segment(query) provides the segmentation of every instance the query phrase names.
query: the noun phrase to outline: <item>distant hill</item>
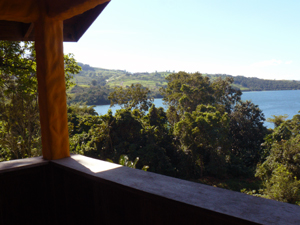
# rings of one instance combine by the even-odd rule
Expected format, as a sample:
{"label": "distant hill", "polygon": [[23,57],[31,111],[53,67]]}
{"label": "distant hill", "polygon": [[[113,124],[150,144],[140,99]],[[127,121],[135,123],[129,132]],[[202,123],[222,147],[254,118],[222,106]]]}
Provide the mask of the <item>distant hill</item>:
{"label": "distant hill", "polygon": [[165,84],[166,86],[165,77],[172,72],[160,72],[146,73],[148,72],[142,73],[131,73],[124,70],[113,70],[91,67],[85,64],[77,63],[82,67],[82,71],[78,74],[74,76],[74,81],[79,85],[88,85],[92,84],[92,81],[95,80],[97,84],[102,86],[106,85],[110,86],[123,85],[123,86],[130,85],[133,83],[140,83],[145,86],[151,87],[156,85],[160,86]]}
{"label": "distant hill", "polygon": [[273,80],[261,79],[254,77],[235,76],[224,74],[209,74],[207,75],[213,79],[217,77],[224,77],[228,76],[234,78],[234,82],[233,86],[243,91],[260,91],[279,90],[296,90],[300,89],[300,81],[290,80]]}
{"label": "distant hill", "polygon": [[[147,73],[149,72],[131,73],[125,70],[112,70],[92,67],[86,64],[78,63],[82,67],[82,71],[78,74],[73,76],[73,81],[77,84],[69,93],[72,98],[69,102],[86,101],[88,105],[95,104],[109,104],[107,97],[112,87],[117,86],[128,86],[134,83],[139,83],[147,87],[151,90],[153,97],[162,97],[159,92],[159,88],[166,85],[165,77],[173,72],[170,71],[158,72]],[[295,90],[300,89],[300,81],[290,80],[267,80],[256,78],[252,78],[241,76],[235,76],[224,74],[204,74],[202,75],[207,76],[213,79],[229,76],[234,78],[233,86],[243,91],[256,91],[279,90]]]}
{"label": "distant hill", "polygon": [[[148,72],[140,73],[131,73],[124,70],[113,70],[91,67],[86,64],[78,63],[82,67],[82,71],[78,74],[74,76],[74,80],[76,84],[84,86],[92,84],[92,81],[95,80],[97,85],[101,85],[102,86],[106,85],[111,87],[116,86],[122,85],[123,86],[130,85],[133,83],[140,83],[144,86],[151,88],[157,87],[161,86],[166,85],[165,77],[171,73],[171,71],[158,72],[146,73]],[[243,91],[255,91],[278,90],[291,90],[300,89],[300,81],[290,80],[268,80],[250,77],[238,76],[234,76],[226,74],[203,74],[213,79],[217,77],[223,77],[228,76],[234,78],[234,86],[239,89]]]}

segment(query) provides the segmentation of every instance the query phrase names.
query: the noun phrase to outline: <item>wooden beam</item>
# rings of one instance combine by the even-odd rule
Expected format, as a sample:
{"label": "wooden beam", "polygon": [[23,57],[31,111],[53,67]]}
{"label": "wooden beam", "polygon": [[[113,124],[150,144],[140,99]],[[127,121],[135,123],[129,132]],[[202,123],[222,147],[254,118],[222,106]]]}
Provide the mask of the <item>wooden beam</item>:
{"label": "wooden beam", "polygon": [[70,156],[69,149],[69,142],[66,98],[66,92],[64,70],[63,39],[63,21],[53,20],[43,15],[34,25],[35,32],[37,71],[39,102],[42,140],[42,146],[43,158],[48,160],[64,158]]}

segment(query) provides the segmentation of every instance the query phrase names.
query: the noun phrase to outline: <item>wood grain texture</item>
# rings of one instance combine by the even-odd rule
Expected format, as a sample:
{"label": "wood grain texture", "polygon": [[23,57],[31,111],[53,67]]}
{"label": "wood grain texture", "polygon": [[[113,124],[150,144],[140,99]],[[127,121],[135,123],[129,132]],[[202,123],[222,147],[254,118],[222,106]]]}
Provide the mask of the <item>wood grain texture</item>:
{"label": "wood grain texture", "polygon": [[41,17],[39,21],[34,24],[35,28],[35,40],[37,68],[39,103],[41,127],[43,158],[49,160],[67,157],[70,155],[69,150],[69,140],[67,114],[66,93],[64,70],[63,39],[63,22],[50,19],[47,17]]}

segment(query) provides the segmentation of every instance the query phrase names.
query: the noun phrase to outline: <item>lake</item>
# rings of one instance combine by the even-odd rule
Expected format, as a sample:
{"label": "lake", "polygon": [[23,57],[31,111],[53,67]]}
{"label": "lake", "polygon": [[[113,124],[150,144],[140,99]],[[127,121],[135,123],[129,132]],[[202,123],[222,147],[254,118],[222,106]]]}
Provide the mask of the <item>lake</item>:
{"label": "lake", "polygon": [[[265,118],[269,118],[273,115],[282,115],[286,114],[289,116],[288,119],[292,119],[293,115],[297,114],[300,109],[300,90],[285,90],[283,91],[267,91],[247,92],[243,92],[242,96],[242,100],[251,100],[254,104],[258,105],[263,112],[265,116]],[[95,106],[95,110],[99,115],[103,115],[107,113],[108,109],[110,109],[109,105],[102,105],[100,106]],[[156,107],[162,107],[167,108],[163,103],[162,99],[154,99],[154,103]],[[273,124],[266,122],[265,121],[265,125],[270,128],[274,128]],[[114,113],[118,109],[120,109],[120,106],[115,106],[111,108]]]}

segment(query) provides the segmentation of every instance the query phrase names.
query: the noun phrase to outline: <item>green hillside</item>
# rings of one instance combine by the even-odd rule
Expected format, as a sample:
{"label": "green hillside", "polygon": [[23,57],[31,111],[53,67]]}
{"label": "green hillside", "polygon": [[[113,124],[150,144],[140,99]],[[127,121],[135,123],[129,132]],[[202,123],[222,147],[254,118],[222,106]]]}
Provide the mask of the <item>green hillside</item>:
{"label": "green hillside", "polygon": [[90,67],[89,65],[78,63],[82,67],[82,71],[78,74],[74,75],[73,82],[80,86],[92,84],[92,81],[95,80],[97,85],[103,86],[106,85],[111,87],[116,86],[123,86],[130,85],[133,83],[140,83],[144,86],[151,88],[155,86],[159,86],[166,85],[165,77],[172,72],[164,72],[142,73],[130,73],[124,70],[111,70],[99,68]]}
{"label": "green hillside", "polygon": [[[108,95],[114,86],[129,86],[133,83],[139,83],[151,90],[152,96],[157,98],[161,97],[159,90],[162,87],[166,85],[165,77],[172,73],[171,71],[155,72],[150,73],[146,72],[136,73],[131,73],[125,70],[112,70],[92,67],[86,64],[78,63],[82,67],[82,71],[78,74],[73,76],[73,81],[77,85],[68,93],[71,97],[68,103],[83,101],[90,105],[93,104],[109,104]],[[242,76],[233,76],[225,74],[203,74],[213,80],[219,77],[225,78],[226,76],[233,77],[234,81],[233,85],[234,87],[243,91],[256,91],[279,90],[295,90],[300,89],[300,81],[290,80],[267,80],[256,78],[250,78]]]}
{"label": "green hillside", "polygon": [[217,78],[218,77],[224,77],[229,76],[234,78],[234,82],[233,86],[243,91],[260,91],[279,90],[296,90],[300,89],[300,81],[290,80],[271,80],[261,79],[254,77],[234,76],[229,75],[225,74],[210,74],[207,76],[209,76],[213,79]]}

